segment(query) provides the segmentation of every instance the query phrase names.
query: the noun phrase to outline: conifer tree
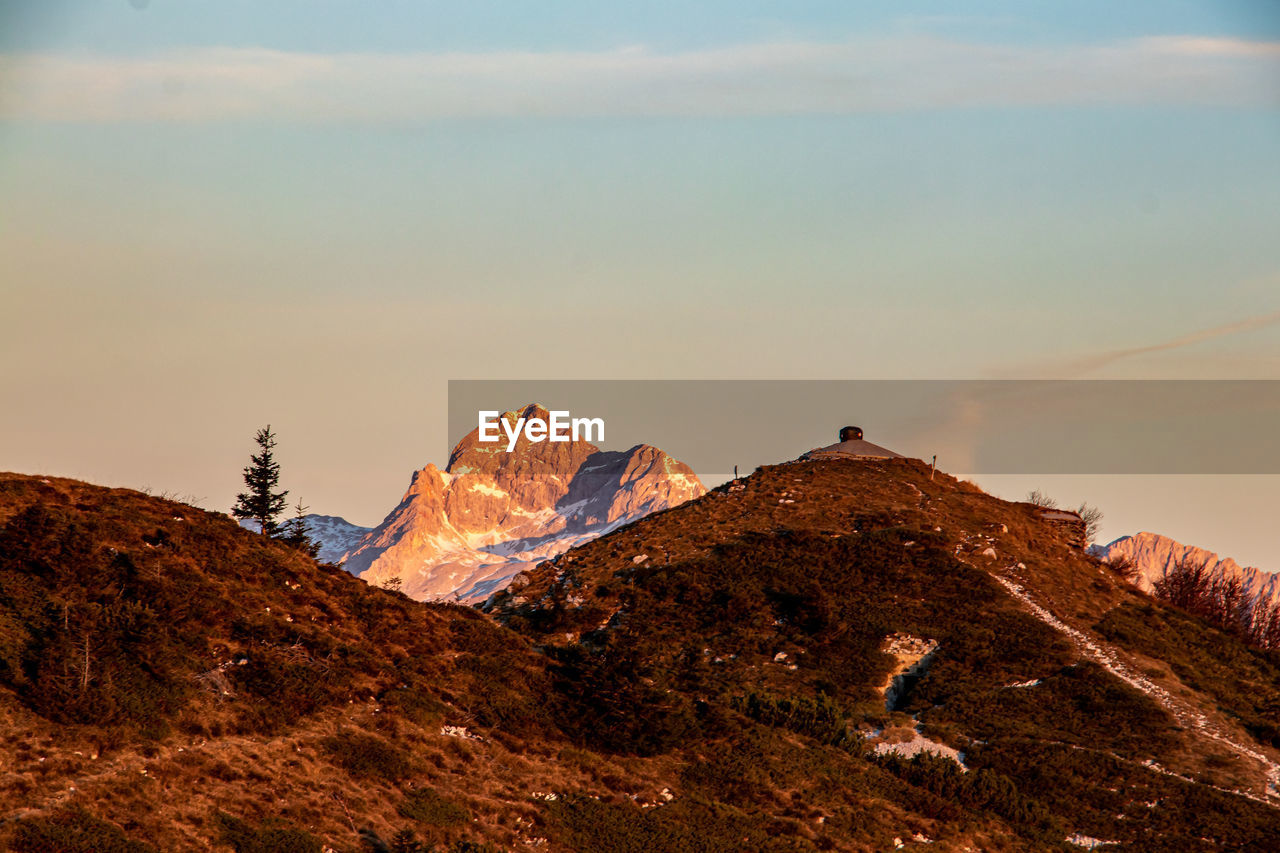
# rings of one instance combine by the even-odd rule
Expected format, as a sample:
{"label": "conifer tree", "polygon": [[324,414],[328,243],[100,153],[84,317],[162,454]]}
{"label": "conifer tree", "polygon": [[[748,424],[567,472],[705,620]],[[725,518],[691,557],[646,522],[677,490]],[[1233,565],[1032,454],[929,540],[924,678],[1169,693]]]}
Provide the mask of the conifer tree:
{"label": "conifer tree", "polygon": [[252,519],[259,523],[261,536],[274,536],[280,528],[276,520],[285,508],[288,491],[274,492],[279,483],[280,465],[274,460],[273,451],[276,445],[276,438],[269,425],[256,433],[255,440],[260,449],[259,453],[251,456],[251,464],[244,469],[244,481],[249,491],[238,494],[236,504],[232,511],[233,516],[239,519]]}
{"label": "conifer tree", "polygon": [[320,548],[320,543],[312,538],[307,531],[305,515],[309,507],[304,506],[299,499],[295,507],[295,515],[282,526],[282,533],[279,538],[283,541],[313,558],[317,558]]}

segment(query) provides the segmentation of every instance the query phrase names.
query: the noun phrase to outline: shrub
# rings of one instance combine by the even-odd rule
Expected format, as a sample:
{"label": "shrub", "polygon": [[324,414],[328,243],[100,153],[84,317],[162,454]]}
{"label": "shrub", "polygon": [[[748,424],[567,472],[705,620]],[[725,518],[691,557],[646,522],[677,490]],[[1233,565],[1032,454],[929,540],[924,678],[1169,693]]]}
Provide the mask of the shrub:
{"label": "shrub", "polygon": [[1280,602],[1274,602],[1250,590],[1241,577],[1228,575],[1220,569],[1211,568],[1207,560],[1199,561],[1184,559],[1167,569],[1153,585],[1156,597],[1202,618],[1218,628],[1262,649],[1280,649]]}
{"label": "shrub", "polygon": [[750,823],[739,814],[719,809],[684,803],[646,811],[630,803],[610,804],[585,796],[568,795],[548,805],[549,829],[564,849],[602,851],[613,853],[739,853],[744,850],[767,851],[812,849],[811,845],[801,843],[798,839],[771,838],[764,827]]}
{"label": "shrub", "polygon": [[460,806],[442,797],[432,789],[423,788],[410,792],[398,807],[399,815],[423,823],[443,827],[456,825],[466,821],[468,812]]}
{"label": "shrub", "polygon": [[407,686],[388,691],[382,698],[383,704],[390,710],[397,710],[405,718],[423,727],[430,727],[438,725],[446,708],[444,704],[421,688],[414,686]]}
{"label": "shrub", "polygon": [[322,845],[317,838],[285,821],[270,819],[256,829],[245,821],[220,812],[216,818],[224,842],[232,847],[236,853],[321,853]]}
{"label": "shrub", "polygon": [[1141,577],[1141,568],[1135,561],[1125,555],[1121,555],[1102,563],[1127,584],[1136,585]]}
{"label": "shrub", "polygon": [[841,748],[860,749],[861,738],[849,728],[849,714],[834,700],[821,692],[815,699],[803,696],[780,697],[752,692],[744,697],[736,697],[730,702],[733,708],[766,725],[780,727],[816,738],[823,743]]}
{"label": "shrub", "polygon": [[1025,829],[1035,828],[1044,833],[1060,835],[1060,828],[1044,805],[1021,794],[1014,780],[1003,774],[986,769],[966,773],[951,759],[923,753],[907,759],[894,755],[881,759],[883,766],[895,775],[946,799],[960,803],[968,808],[998,815]]}
{"label": "shrub", "polygon": [[299,645],[281,648],[263,645],[256,647],[250,655],[248,663],[231,671],[236,689],[261,700],[244,711],[250,728],[260,731],[275,732],[295,723],[302,717],[339,697],[348,678],[334,668],[316,660]]}
{"label": "shrub", "polygon": [[146,843],[129,839],[118,826],[98,818],[79,808],[72,808],[47,817],[19,820],[12,841],[12,849],[21,853],[156,853],[156,848]]}
{"label": "shrub", "polygon": [[499,853],[499,849],[489,845],[463,839],[454,842],[446,848],[437,848],[417,839],[411,830],[401,830],[395,833],[390,842],[386,841],[371,829],[363,829],[359,833],[364,849],[372,853],[439,853]]}
{"label": "shrub", "polygon": [[1085,535],[1086,541],[1092,543],[1096,538],[1100,530],[1101,522],[1104,516],[1102,512],[1098,507],[1082,502],[1076,510],[1085,526]]}
{"label": "shrub", "polygon": [[1046,493],[1037,489],[1029,492],[1025,502],[1048,509],[1056,509],[1059,505],[1057,501]]}
{"label": "shrub", "polygon": [[393,782],[408,776],[413,770],[412,762],[403,750],[376,736],[362,733],[340,734],[321,739],[320,746],[341,767],[353,776],[367,778],[379,778]]}
{"label": "shrub", "polygon": [[1226,634],[1193,615],[1153,604],[1127,604],[1109,611],[1095,628],[1108,641],[1165,661],[1179,680],[1192,689],[1209,694],[1229,716],[1237,718],[1246,729],[1262,743],[1280,747],[1280,653],[1251,647],[1238,637]]}

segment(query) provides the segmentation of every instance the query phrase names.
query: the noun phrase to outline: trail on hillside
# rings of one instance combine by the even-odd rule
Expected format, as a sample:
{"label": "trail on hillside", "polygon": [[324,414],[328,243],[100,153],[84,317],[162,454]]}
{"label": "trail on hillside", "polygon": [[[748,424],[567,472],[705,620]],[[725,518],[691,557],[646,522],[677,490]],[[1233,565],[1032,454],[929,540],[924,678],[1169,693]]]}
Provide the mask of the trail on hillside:
{"label": "trail on hillside", "polygon": [[[1260,797],[1248,791],[1231,790],[1232,793],[1274,806],[1280,805],[1280,764],[1255,749],[1237,742],[1216,727],[1206,715],[1175,697],[1166,690],[1133,670],[1122,661],[1119,650],[1093,638],[1063,622],[1047,609],[1035,602],[1023,587],[1011,579],[992,573],[992,577],[1037,618],[1068,638],[1081,653],[1106,669],[1110,673],[1154,700],[1173,716],[1180,726],[1201,736],[1219,742],[1238,754],[1262,765],[1266,777],[1264,796]],[[1152,762],[1147,765],[1154,770],[1171,775],[1179,775]]]}

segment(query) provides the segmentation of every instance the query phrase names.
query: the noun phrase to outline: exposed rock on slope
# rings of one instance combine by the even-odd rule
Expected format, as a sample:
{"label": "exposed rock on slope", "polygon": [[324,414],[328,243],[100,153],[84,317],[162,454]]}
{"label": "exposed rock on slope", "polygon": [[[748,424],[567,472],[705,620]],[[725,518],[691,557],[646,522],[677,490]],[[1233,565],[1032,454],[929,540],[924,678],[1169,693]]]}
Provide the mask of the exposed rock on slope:
{"label": "exposed rock on slope", "polygon": [[1166,571],[1182,561],[1207,565],[1211,570],[1220,571],[1227,577],[1240,577],[1251,593],[1272,600],[1280,600],[1280,574],[1240,565],[1230,558],[1224,558],[1213,552],[1190,545],[1185,545],[1165,536],[1147,532],[1141,532],[1135,535],[1122,537],[1104,546],[1097,546],[1090,550],[1102,560],[1110,562],[1123,558],[1131,560],[1139,571],[1138,584],[1144,591],[1150,591],[1155,581],[1160,579]]}
{"label": "exposed rock on slope", "polygon": [[[403,591],[419,600],[455,596],[465,602],[480,601],[504,586],[519,571],[644,516],[702,495],[706,491],[691,469],[652,445],[638,445],[625,452],[606,452],[585,441],[531,443],[522,435],[512,453],[503,444],[482,444],[475,429],[457,444],[444,471],[431,464],[416,472],[400,504],[348,555],[345,568],[376,585],[400,577]],[[534,405],[502,415],[505,420],[550,416],[544,408]]]}

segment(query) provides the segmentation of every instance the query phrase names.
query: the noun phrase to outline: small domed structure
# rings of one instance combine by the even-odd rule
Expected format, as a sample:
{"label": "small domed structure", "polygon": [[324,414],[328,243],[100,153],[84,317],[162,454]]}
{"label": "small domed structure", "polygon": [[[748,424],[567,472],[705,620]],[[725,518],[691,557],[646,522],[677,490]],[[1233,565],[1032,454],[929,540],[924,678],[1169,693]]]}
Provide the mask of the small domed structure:
{"label": "small domed structure", "polygon": [[829,458],[886,459],[905,458],[903,455],[863,440],[863,430],[855,426],[845,426],[839,430],[839,442],[828,446],[810,451],[801,458]]}

